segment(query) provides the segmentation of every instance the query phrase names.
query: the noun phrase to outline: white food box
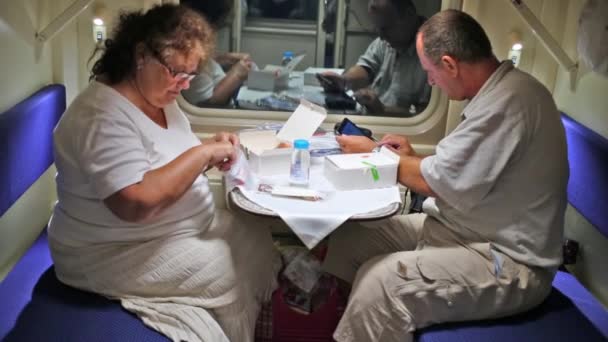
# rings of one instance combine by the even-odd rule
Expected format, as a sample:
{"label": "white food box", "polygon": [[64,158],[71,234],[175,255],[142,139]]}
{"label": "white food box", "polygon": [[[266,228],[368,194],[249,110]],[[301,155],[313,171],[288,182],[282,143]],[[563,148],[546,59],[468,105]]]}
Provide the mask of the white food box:
{"label": "white food box", "polygon": [[253,70],[248,73],[247,87],[250,89],[268,91],[279,91],[287,89],[289,85],[289,75],[304,58],[305,54],[294,57],[286,66],[267,65],[261,70]]}
{"label": "white food box", "polygon": [[334,186],[338,190],[360,190],[390,187],[396,185],[397,181],[397,173],[399,161],[399,156],[384,146],[380,152],[332,155],[326,157],[324,165],[324,175]]}
{"label": "white food box", "polygon": [[249,72],[247,83],[247,87],[254,90],[273,91],[280,91],[288,88],[289,76],[289,72],[284,67],[268,65],[262,70],[253,70]]}
{"label": "white food box", "polygon": [[313,86],[321,86],[318,81],[316,74],[326,72],[333,72],[337,74],[342,74],[344,70],[345,69],[337,68],[322,68],[308,67],[304,72],[304,85]]}
{"label": "white food box", "polygon": [[268,176],[289,173],[291,160],[292,148],[277,148],[281,142],[292,144],[295,139],[310,139],[314,133],[324,120],[327,114],[324,108],[302,99],[300,104],[278,133],[273,130],[255,130],[243,131],[239,133],[240,142],[244,149],[248,158],[249,164],[253,172],[260,176]]}

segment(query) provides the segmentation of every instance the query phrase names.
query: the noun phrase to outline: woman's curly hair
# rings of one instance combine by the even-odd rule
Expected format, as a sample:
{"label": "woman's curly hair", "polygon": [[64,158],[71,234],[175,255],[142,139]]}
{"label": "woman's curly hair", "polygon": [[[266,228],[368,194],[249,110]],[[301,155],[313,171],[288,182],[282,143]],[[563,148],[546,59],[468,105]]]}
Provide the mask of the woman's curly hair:
{"label": "woman's curly hair", "polygon": [[100,59],[96,61],[93,67],[90,79],[102,75],[107,76],[111,84],[118,83],[133,74],[136,68],[136,50],[140,43],[155,57],[164,60],[174,52],[189,53],[201,46],[201,63],[205,63],[212,56],[215,45],[215,34],[208,22],[197,12],[183,5],[165,4],[156,6],[144,13],[140,11],[125,12],[120,14],[119,22],[111,38],[106,41],[103,47],[97,47],[90,59],[91,61],[98,52],[103,51]]}

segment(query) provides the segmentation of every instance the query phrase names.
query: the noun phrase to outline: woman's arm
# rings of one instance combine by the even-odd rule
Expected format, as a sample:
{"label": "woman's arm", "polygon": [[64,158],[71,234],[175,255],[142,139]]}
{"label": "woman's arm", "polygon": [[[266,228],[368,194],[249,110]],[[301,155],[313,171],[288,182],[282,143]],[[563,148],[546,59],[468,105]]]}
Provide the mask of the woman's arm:
{"label": "woman's arm", "polygon": [[236,148],[231,141],[222,140],[193,147],[181,154],[175,159],[162,167],[146,172],[141,182],[126,187],[104,199],[105,205],[117,216],[123,220],[131,222],[137,222],[147,220],[174,203],[189,189],[195,180],[205,168],[215,166],[225,169],[230,167],[236,156]]}
{"label": "woman's arm", "polygon": [[213,94],[209,99],[205,101],[206,104],[217,105],[224,105],[228,104],[231,98],[247,78],[252,66],[252,61],[248,59],[243,59],[233,65],[226,75],[213,89]]}

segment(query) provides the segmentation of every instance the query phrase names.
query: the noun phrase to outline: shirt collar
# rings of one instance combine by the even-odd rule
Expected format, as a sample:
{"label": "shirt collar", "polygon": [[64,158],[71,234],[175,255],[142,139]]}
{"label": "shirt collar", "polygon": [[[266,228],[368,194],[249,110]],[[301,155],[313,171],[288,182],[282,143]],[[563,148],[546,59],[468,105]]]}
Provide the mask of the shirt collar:
{"label": "shirt collar", "polygon": [[[512,62],[510,60],[506,60],[501,62],[499,66],[487,80],[477,93],[466,106],[465,109],[471,107],[479,98],[483,98],[485,94],[493,90],[506,74],[514,69]],[[466,119],[465,114],[464,109],[460,116],[462,120]]]}

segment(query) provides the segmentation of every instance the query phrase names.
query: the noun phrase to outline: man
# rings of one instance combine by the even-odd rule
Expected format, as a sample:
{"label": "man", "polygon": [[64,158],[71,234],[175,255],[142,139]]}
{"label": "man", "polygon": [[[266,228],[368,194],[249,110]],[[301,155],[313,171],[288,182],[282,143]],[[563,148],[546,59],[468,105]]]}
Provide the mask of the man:
{"label": "man", "polygon": [[380,36],[370,44],[367,50],[359,59],[356,65],[348,69],[344,74],[324,73],[325,78],[320,78],[321,85],[329,92],[339,92],[351,89],[355,92],[355,97],[358,102],[363,105],[367,113],[375,115],[396,116],[412,116],[424,110],[429,102],[431,89],[427,83],[426,76],[420,65],[415,49],[415,33],[425,19],[417,15],[415,6],[408,0],[370,0],[368,4],[368,11],[371,19]]}
{"label": "man", "polygon": [[564,132],[555,103],[547,89],[531,76],[513,67],[510,61],[500,63],[492,53],[491,44],[481,26],[468,14],[448,9],[437,14],[421,26],[416,41],[416,49],[431,84],[442,88],[452,100],[470,100],[462,115],[462,122],[436,146],[436,155],[423,158],[417,155],[405,137],[388,135],[380,142],[394,146],[400,157],[398,176],[401,183],[417,192],[430,196],[424,203],[424,214],[398,216],[366,226],[354,225],[338,229],[331,238],[324,268],[345,281],[354,282],[346,311],[334,335],[336,341],[411,341],[413,331],[437,322],[486,319],[515,314],[536,306],[548,295],[555,272],[560,263],[568,170]]}

